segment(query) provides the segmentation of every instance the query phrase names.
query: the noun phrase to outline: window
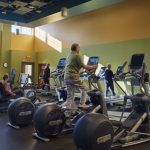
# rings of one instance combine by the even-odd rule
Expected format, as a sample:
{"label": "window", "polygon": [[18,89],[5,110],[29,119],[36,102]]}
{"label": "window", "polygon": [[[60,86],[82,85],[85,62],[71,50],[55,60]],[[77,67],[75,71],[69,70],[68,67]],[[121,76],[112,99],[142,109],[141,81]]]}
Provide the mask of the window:
{"label": "window", "polygon": [[36,37],[44,42],[46,42],[46,32],[43,30],[37,27],[36,29],[35,27],[35,37]]}
{"label": "window", "polygon": [[36,29],[35,27],[35,37],[36,37],[44,42],[56,50],[61,53],[62,51],[62,42],[54,37],[47,33],[43,30],[37,27]]}
{"label": "window", "polygon": [[33,35],[33,32],[32,28],[25,27],[21,27],[21,34],[32,35]]}
{"label": "window", "polygon": [[52,47],[59,52],[62,52],[62,42],[59,40],[55,38],[49,34],[47,34],[47,44]]}
{"label": "window", "polygon": [[84,64],[87,64],[89,59],[89,57],[85,55],[84,56],[83,60]]}
{"label": "window", "polygon": [[[11,28],[11,32],[17,34],[18,34],[17,32],[19,32],[19,34],[20,34],[29,35],[33,35],[33,29],[28,27],[23,27],[15,25],[12,25]],[[17,31],[17,30],[18,30],[18,31]]]}

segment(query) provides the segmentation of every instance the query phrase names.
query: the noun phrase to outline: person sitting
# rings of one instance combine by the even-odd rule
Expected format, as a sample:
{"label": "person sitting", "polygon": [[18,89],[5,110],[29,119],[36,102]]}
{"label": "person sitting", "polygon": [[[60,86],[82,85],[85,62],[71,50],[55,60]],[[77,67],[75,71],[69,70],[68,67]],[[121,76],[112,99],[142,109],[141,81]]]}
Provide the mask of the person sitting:
{"label": "person sitting", "polygon": [[114,85],[113,81],[114,75],[112,70],[111,69],[112,65],[111,67],[111,64],[108,64],[107,68],[105,72],[105,96],[108,97],[109,87],[112,93],[114,97],[115,95],[116,97],[116,94],[114,90]]}
{"label": "person sitting", "polygon": [[3,77],[3,80],[1,82],[3,86],[5,92],[5,96],[7,97],[14,98],[18,98],[24,95],[23,91],[18,89],[14,91],[12,91],[12,90],[9,83],[8,84],[9,77],[6,73]]}
{"label": "person sitting", "polygon": [[80,51],[80,47],[79,44],[74,43],[71,47],[71,52],[67,58],[66,63],[65,69],[64,72],[64,82],[66,86],[67,90],[67,100],[62,105],[62,107],[69,109],[77,109],[77,107],[74,101],[74,97],[75,91],[77,88],[80,89],[81,93],[80,103],[79,106],[85,108],[89,106],[87,104],[86,106],[86,101],[87,87],[84,82],[80,80],[80,72],[79,72],[81,68],[88,70],[96,69],[98,67],[96,66],[92,66],[86,65],[84,64],[82,59],[80,55],[79,56]]}

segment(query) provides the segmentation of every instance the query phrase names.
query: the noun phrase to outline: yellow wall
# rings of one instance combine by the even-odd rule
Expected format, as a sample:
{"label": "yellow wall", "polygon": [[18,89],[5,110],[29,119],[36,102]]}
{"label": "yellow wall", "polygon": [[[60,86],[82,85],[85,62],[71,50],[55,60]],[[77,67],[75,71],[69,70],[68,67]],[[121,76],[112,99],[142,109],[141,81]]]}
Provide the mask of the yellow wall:
{"label": "yellow wall", "polygon": [[[11,39],[11,32],[10,32],[11,30],[10,25],[5,24],[3,26],[2,24],[1,33],[0,41],[1,39],[0,45],[1,43],[0,51],[1,55],[0,62],[0,73],[1,71],[0,77],[4,74],[8,72],[9,72],[10,66],[10,62],[11,64],[10,59],[10,55]],[[8,67],[6,68],[3,67],[4,62],[5,63],[8,63]]]}
{"label": "yellow wall", "polygon": [[21,72],[21,63],[24,62],[25,57],[27,56],[31,56],[32,57],[32,61],[34,64],[34,68],[35,66],[34,70],[35,74],[34,72],[34,78],[36,82],[37,80],[37,68],[36,53],[33,51],[23,51],[23,52],[19,50],[18,51],[16,50],[14,51],[13,49],[10,53],[11,68],[12,70],[12,68],[16,68],[17,72],[16,76],[16,80],[18,80],[19,75]]}
{"label": "yellow wall", "polygon": [[12,34],[11,37],[11,50],[15,50],[28,51],[34,51],[34,36],[24,35],[18,35]]}
{"label": "yellow wall", "polygon": [[54,50],[54,49],[44,42],[39,39],[35,37],[34,42],[34,50],[37,51],[47,51]]}

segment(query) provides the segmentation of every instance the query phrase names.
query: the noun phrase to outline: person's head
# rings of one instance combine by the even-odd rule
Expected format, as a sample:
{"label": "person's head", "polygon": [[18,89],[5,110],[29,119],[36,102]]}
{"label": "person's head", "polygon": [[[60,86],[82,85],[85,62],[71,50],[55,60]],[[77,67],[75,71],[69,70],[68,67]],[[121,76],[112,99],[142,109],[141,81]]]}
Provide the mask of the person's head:
{"label": "person's head", "polygon": [[72,43],[71,50],[72,51],[74,51],[78,53],[80,52],[80,48],[79,44],[75,43],[73,45]]}
{"label": "person's head", "polygon": [[48,64],[47,63],[46,68],[49,68],[50,66],[50,64]]}
{"label": "person's head", "polygon": [[9,78],[9,77],[6,73],[3,77],[3,80],[7,82]]}
{"label": "person's head", "polygon": [[110,71],[112,67],[112,65],[110,64],[108,64],[107,67]]}

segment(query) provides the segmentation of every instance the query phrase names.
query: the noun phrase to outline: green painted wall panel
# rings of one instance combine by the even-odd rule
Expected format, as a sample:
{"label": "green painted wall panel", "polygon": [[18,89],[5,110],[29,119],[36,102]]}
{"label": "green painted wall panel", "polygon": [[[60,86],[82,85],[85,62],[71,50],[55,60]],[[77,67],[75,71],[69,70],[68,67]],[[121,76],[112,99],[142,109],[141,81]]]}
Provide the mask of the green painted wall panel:
{"label": "green painted wall panel", "polygon": [[[99,56],[100,58],[100,63],[105,66],[106,65],[109,63],[110,63],[113,65],[113,69],[115,72],[118,66],[123,64],[126,60],[127,61],[129,62],[129,58],[130,60],[132,54],[137,53],[145,53],[147,56],[147,60],[146,62],[148,66],[148,70],[150,73],[150,59],[149,61],[150,55],[150,38],[145,39],[137,40],[119,42],[117,43],[113,43],[97,45],[93,45],[86,47],[81,47],[81,53],[82,55],[93,56]],[[50,63],[53,69],[54,68],[55,68],[58,62],[59,58],[67,56],[70,50],[71,49],[65,49],[61,52],[63,53],[60,53],[54,50],[49,51],[37,52],[37,62],[40,63]]]}

